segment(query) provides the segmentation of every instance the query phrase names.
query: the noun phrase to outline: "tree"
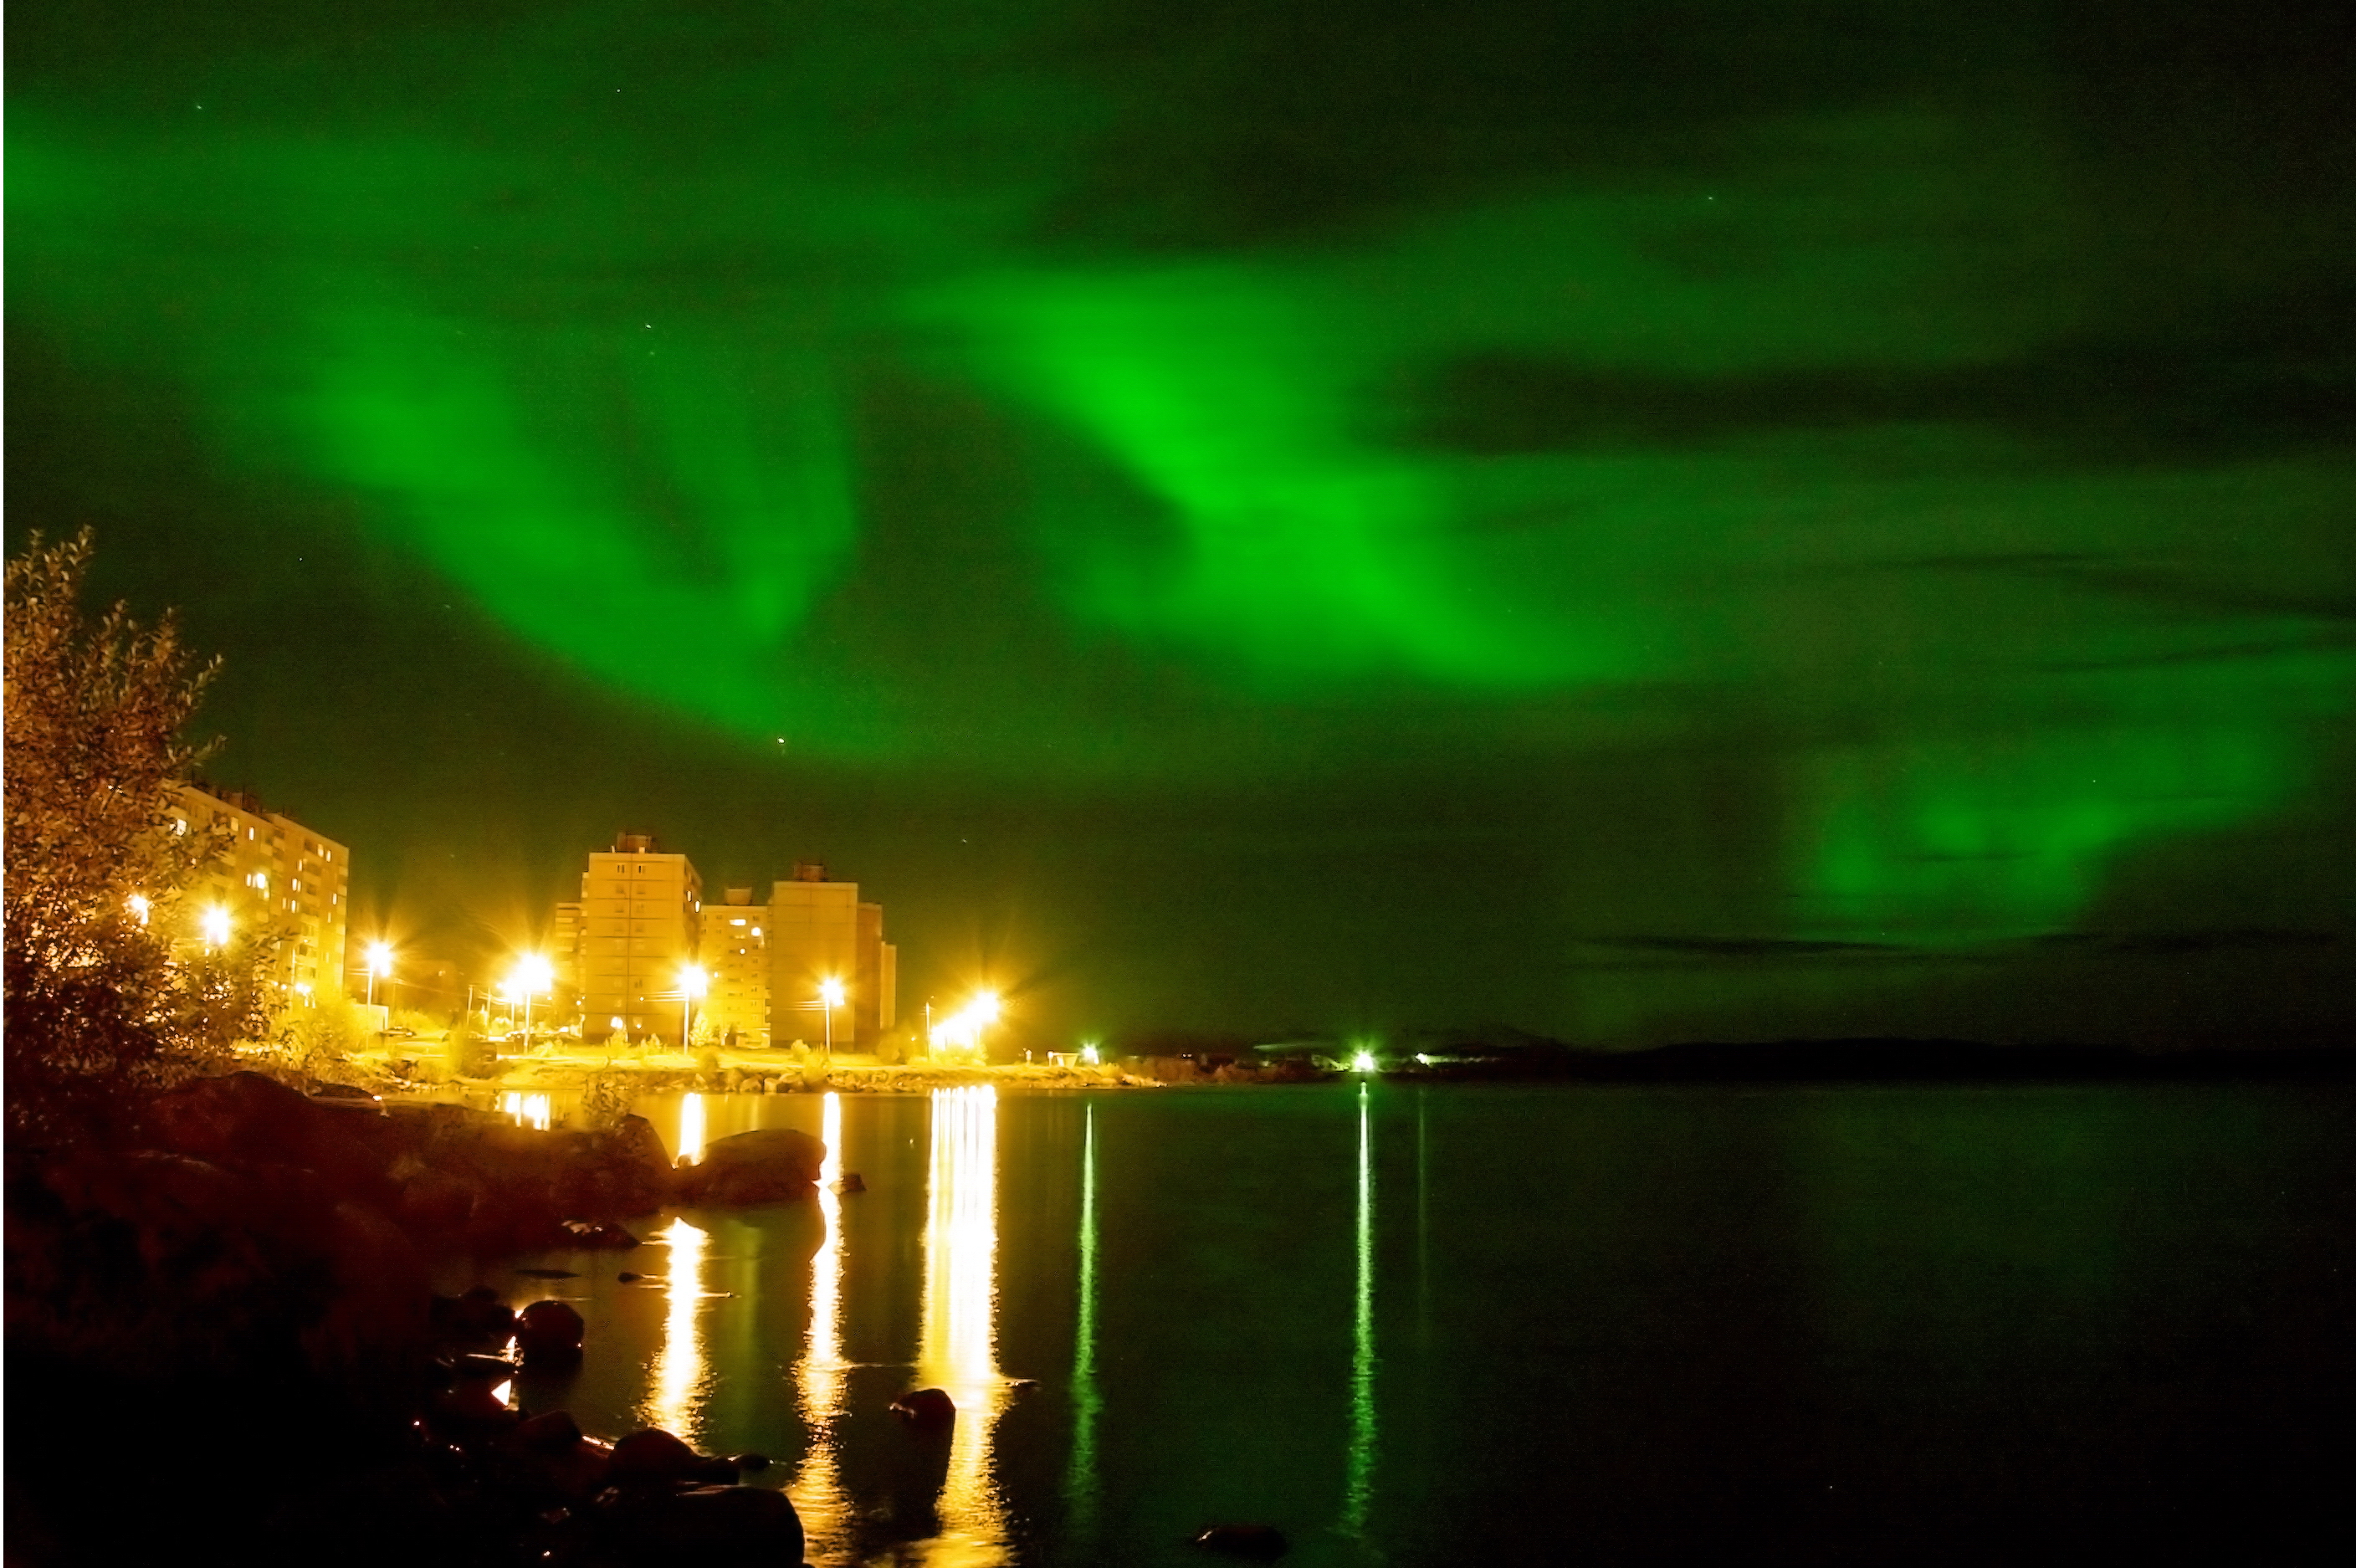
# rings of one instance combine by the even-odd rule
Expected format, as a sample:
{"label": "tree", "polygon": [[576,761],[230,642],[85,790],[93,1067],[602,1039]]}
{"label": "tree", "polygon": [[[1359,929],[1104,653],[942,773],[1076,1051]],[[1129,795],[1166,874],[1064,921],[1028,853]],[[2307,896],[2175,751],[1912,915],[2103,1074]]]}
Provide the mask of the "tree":
{"label": "tree", "polygon": [[92,623],[79,604],[93,545],[89,532],[55,545],[37,536],[5,569],[5,1049],[8,1130],[40,1144],[71,1138],[133,1115],[147,1094],[202,1067],[236,1038],[263,1028],[262,944],[252,938],[217,948],[175,939],[194,917],[187,897],[197,879],[226,852],[225,837],[176,823],[171,808],[201,754],[182,737],[218,662],[195,663],[169,615],[144,628],[118,603]]}

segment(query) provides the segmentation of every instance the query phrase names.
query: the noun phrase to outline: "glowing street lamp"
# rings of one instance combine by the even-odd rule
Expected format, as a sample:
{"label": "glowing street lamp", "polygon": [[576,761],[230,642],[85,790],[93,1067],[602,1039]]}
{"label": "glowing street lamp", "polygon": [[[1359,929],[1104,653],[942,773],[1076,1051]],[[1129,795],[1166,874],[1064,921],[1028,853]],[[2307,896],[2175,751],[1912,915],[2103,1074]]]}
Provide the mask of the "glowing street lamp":
{"label": "glowing street lamp", "polygon": [[829,977],[821,982],[819,990],[825,1011],[825,1061],[830,1068],[831,1057],[832,1012],[843,1002],[844,989],[839,978]]}
{"label": "glowing street lamp", "polygon": [[707,972],[698,966],[687,965],[680,971],[680,986],[682,996],[682,1051],[689,1049],[691,1035],[691,1011],[694,1002],[707,993],[709,977]]}
{"label": "glowing street lamp", "polygon": [[367,1004],[373,1006],[373,987],[380,976],[390,976],[393,961],[393,950],[388,942],[378,940],[370,943],[367,950]]}
{"label": "glowing street lamp", "polygon": [[150,900],[144,895],[134,893],[126,898],[126,907],[143,928],[148,924],[152,906]]}
{"label": "glowing street lamp", "polygon": [[978,993],[966,1010],[969,1029],[969,1043],[977,1058],[986,1060],[986,1048],[983,1031],[987,1026],[997,1021],[1001,1015],[1000,997],[994,990],[986,989]]}
{"label": "glowing street lamp", "polygon": [[218,949],[228,945],[230,933],[230,917],[227,908],[220,905],[211,905],[202,911],[200,918],[200,929],[203,939],[208,946]]}
{"label": "glowing street lamp", "polygon": [[544,956],[533,952],[519,956],[508,983],[508,989],[521,994],[524,1004],[523,1037],[528,1049],[531,1040],[530,1015],[532,997],[548,990],[552,982],[552,966]]}

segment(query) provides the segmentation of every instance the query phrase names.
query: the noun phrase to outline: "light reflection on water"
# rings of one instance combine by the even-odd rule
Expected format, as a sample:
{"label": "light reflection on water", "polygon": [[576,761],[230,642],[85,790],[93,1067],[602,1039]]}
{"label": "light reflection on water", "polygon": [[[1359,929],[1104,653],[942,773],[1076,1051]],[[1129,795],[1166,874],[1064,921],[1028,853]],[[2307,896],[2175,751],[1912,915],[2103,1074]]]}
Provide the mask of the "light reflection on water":
{"label": "light reflection on water", "polygon": [[700,1411],[706,1396],[709,1374],[700,1320],[704,1294],[701,1283],[708,1234],[680,1217],[655,1237],[669,1247],[669,1260],[666,1295],[666,1315],[644,1412],[645,1422],[692,1443],[697,1439]]}
{"label": "light reflection on water", "polygon": [[522,1093],[510,1091],[501,1094],[499,1107],[501,1112],[513,1118],[518,1124],[545,1131],[551,1126],[551,1098],[547,1092]]}
{"label": "light reflection on water", "polygon": [[851,1504],[842,1481],[840,1423],[844,1414],[847,1372],[841,1340],[841,1291],[844,1264],[841,1198],[836,1187],[842,1176],[842,1116],[839,1094],[825,1095],[821,1136],[826,1149],[817,1197],[824,1225],[824,1237],[812,1261],[809,1322],[804,1352],[793,1369],[800,1412],[809,1433],[809,1446],[798,1472],[787,1489],[802,1519],[812,1562],[852,1561]]}
{"label": "light reflection on water", "polygon": [[991,1473],[991,1441],[1006,1394],[994,1361],[997,1230],[996,1155],[997,1108],[995,1089],[979,1086],[933,1091],[924,1283],[916,1381],[948,1391],[958,1412],[938,1508],[941,1530],[933,1541],[918,1543],[922,1561],[948,1567],[1000,1563],[1006,1553],[1005,1507]]}
{"label": "light reflection on water", "polygon": [[1363,1532],[1370,1507],[1376,1437],[1376,1392],[1374,1174],[1368,1086],[1362,1082],[1358,1087],[1355,1243],[1356,1269],[1354,1297],[1353,1348],[1350,1394],[1350,1437],[1343,1526],[1348,1533]]}
{"label": "light reflection on water", "polygon": [[[961,1090],[917,1098],[668,1097],[647,1109],[665,1133],[706,1114],[713,1139],[761,1123],[824,1133],[826,1189],[811,1203],[659,1222],[671,1273],[635,1289],[614,1283],[611,1260],[570,1256],[595,1348],[565,1398],[589,1430],[616,1436],[643,1418],[711,1450],[776,1454],[822,1568],[870,1563],[1179,1564],[1205,1522],[1263,1520],[1286,1529],[1301,1568],[1554,1560],[1567,1516],[1593,1530],[1593,1561],[1881,1561],[1926,1518],[1988,1520],[1964,1552],[1934,1541],[1918,1556],[1998,1561],[2005,1533],[2082,1518],[2082,1492],[2133,1523],[2157,1474],[2185,1493],[2206,1485],[2194,1462],[2288,1476],[2327,1496],[2323,1461],[2252,1390],[2315,1418],[2351,1387],[2341,1326],[2355,1271],[2345,1091],[2083,1088],[1413,1091],[1357,1085],[1057,1100]],[[951,1391],[958,1423],[928,1447],[884,1413],[894,1393],[929,1382]],[[1852,1517],[1850,1476],[1884,1487],[1883,1512]],[[2123,1196],[2158,1189],[2198,1197],[2129,1214]],[[2060,1401],[2088,1424],[2064,1440],[2042,1423]],[[1013,1402],[1001,1367],[1062,1395]],[[2046,1486],[2010,1457],[2024,1452],[2072,1480]],[[867,1197],[837,1197],[845,1167],[869,1173]],[[2115,1419],[2132,1395],[2166,1419]],[[2180,1433],[2228,1434],[2188,1450]]]}
{"label": "light reflection on water", "polygon": [[1077,1295],[1072,1371],[1073,1440],[1065,1488],[1070,1513],[1069,1533],[1076,1553],[1092,1549],[1096,1536],[1098,1477],[1097,1472],[1096,1434],[1103,1401],[1097,1380],[1097,1162],[1095,1107],[1092,1102],[1084,1108],[1080,1218],[1077,1242]]}

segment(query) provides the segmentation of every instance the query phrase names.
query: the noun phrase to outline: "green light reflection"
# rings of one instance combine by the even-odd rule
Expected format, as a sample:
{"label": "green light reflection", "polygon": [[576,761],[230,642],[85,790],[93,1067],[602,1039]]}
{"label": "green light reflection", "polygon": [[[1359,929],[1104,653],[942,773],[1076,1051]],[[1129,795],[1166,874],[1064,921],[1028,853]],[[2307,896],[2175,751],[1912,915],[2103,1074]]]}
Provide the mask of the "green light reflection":
{"label": "green light reflection", "polygon": [[1078,1294],[1072,1380],[1075,1434],[1064,1490],[1070,1509],[1068,1532],[1074,1549],[1084,1552],[1094,1544],[1098,1495],[1096,1446],[1098,1420],[1104,1402],[1097,1381],[1097,1174],[1093,1104],[1085,1106],[1080,1218],[1078,1235]]}
{"label": "green light reflection", "polygon": [[1374,1199],[1369,1085],[1361,1082],[1358,1093],[1357,1159],[1355,1239],[1356,1267],[1354,1305],[1351,1386],[1351,1432],[1342,1528],[1354,1534],[1364,1530],[1370,1507],[1377,1432],[1374,1385],[1376,1367],[1374,1311]]}

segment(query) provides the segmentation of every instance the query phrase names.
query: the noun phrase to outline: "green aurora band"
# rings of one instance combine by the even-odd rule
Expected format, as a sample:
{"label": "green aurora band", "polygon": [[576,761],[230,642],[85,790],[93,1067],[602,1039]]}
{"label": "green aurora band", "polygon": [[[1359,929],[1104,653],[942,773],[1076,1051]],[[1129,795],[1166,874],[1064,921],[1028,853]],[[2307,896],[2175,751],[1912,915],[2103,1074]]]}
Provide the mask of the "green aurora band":
{"label": "green aurora band", "polygon": [[[863,7],[815,5],[659,22],[618,5],[393,30],[348,69],[307,45],[220,41],[170,102],[160,71],[112,92],[33,52],[9,103],[12,320],[91,375],[137,371],[186,402],[211,458],[241,481],[322,498],[580,675],[743,738],[851,766],[1154,786],[1360,766],[1405,722],[1436,746],[1569,756],[1697,744],[1751,756],[1780,816],[1764,924],[1780,940],[1929,947],[1998,943],[2070,929],[2126,851],[2267,821],[2330,787],[2356,677],[2346,539],[2356,467],[2289,392],[2348,373],[2289,349],[2204,350],[2201,323],[2276,316],[2324,286],[2348,199],[2201,239],[2225,181],[2147,170],[2190,216],[2138,218],[2101,188],[2128,156],[2040,111],[2001,38],[1972,33],[1990,60],[1907,93],[1837,92],[1698,117],[1649,156],[1520,157],[1301,204],[1297,220],[1218,203],[1219,133],[1177,123],[1226,57],[1200,38],[1146,69],[1058,7],[1004,5],[875,18]],[[930,562],[895,587],[887,544],[923,526]],[[1367,132],[1410,175],[1442,153]],[[884,604],[937,633],[866,631]],[[1926,20],[1920,60],[1955,42]]]}

